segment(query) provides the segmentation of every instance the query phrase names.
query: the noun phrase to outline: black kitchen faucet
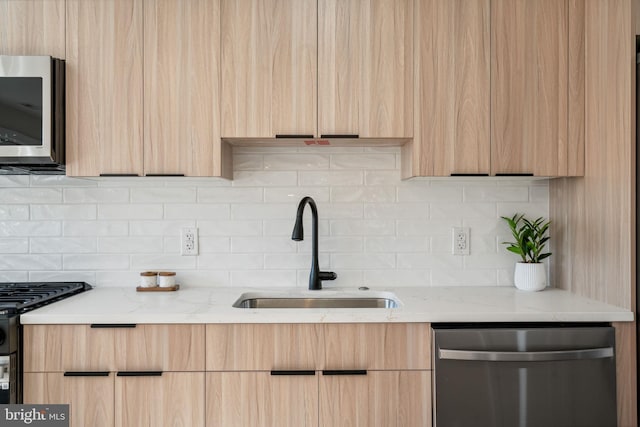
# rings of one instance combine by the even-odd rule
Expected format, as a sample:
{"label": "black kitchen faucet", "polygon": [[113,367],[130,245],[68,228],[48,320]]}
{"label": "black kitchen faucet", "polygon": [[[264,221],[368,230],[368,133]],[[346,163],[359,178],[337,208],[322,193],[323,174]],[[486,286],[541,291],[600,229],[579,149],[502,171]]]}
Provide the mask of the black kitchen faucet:
{"label": "black kitchen faucet", "polygon": [[312,262],[309,280],[309,290],[322,290],[322,280],[335,280],[337,276],[336,272],[320,271],[318,259],[318,217],[316,204],[312,197],[306,196],[300,201],[297,209],[296,220],[292,235],[292,240],[297,241],[302,241],[304,237],[302,220],[305,206],[308,204],[310,206],[312,214]]}

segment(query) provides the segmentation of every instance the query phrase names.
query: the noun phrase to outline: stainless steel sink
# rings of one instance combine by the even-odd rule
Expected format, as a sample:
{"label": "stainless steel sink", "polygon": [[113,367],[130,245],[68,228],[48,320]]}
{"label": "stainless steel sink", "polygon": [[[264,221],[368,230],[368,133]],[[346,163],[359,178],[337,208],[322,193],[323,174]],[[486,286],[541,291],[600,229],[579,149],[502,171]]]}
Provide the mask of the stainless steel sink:
{"label": "stainless steel sink", "polygon": [[399,305],[397,300],[389,295],[369,295],[360,297],[351,295],[339,296],[297,296],[275,295],[266,296],[262,295],[243,294],[232,306],[238,308],[263,309],[322,308],[320,309],[332,308],[397,308]]}

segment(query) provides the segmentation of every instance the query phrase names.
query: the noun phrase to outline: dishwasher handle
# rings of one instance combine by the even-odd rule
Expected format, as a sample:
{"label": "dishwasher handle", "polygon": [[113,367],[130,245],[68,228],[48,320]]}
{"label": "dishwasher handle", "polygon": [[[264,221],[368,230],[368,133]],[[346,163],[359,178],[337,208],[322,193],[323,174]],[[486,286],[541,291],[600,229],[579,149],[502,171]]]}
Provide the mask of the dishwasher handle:
{"label": "dishwasher handle", "polygon": [[505,351],[484,351],[441,349],[437,350],[439,359],[452,360],[475,361],[502,362],[532,362],[555,361],[580,360],[608,358],[613,357],[614,353],[613,347],[602,347],[600,348],[595,348],[575,350],[547,351],[533,352]]}

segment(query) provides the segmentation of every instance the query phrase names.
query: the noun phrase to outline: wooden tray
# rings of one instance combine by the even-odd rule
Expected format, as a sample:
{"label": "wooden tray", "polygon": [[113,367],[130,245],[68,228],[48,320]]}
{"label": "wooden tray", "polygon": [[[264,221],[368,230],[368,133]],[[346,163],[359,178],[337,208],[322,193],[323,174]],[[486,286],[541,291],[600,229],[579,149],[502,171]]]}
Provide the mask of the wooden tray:
{"label": "wooden tray", "polygon": [[180,286],[181,285],[177,284],[171,287],[162,287],[158,286],[152,287],[139,287],[141,286],[136,287],[136,291],[139,292],[168,292],[175,291],[179,290]]}

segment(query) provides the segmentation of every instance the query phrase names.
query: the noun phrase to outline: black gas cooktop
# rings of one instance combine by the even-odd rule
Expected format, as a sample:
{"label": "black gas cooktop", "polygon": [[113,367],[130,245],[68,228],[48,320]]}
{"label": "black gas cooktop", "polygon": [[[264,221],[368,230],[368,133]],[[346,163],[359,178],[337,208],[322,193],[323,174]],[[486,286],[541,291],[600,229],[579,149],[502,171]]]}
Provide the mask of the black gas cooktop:
{"label": "black gas cooktop", "polygon": [[32,282],[0,283],[0,313],[9,314],[21,314],[36,308],[76,294],[91,289],[91,286],[83,282]]}

